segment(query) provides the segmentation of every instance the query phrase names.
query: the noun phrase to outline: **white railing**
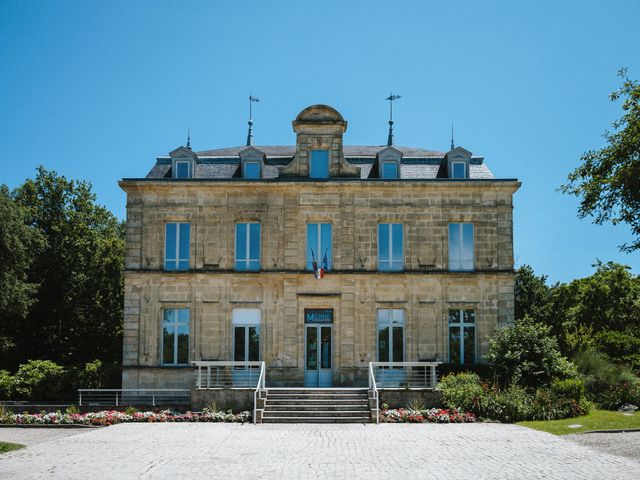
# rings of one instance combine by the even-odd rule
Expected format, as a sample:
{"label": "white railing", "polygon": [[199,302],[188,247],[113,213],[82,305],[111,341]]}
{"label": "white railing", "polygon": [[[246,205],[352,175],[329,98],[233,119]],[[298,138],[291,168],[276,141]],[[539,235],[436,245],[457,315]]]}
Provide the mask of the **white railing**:
{"label": "white railing", "polygon": [[255,388],[258,382],[264,362],[256,361],[241,362],[231,361],[194,361],[193,365],[197,368],[196,389],[203,389],[228,388]]}
{"label": "white railing", "polygon": [[371,383],[371,378],[378,389],[391,388],[402,388],[433,389],[437,384],[437,375],[436,368],[443,362],[370,362],[370,385]]}
{"label": "white railing", "polygon": [[191,394],[190,390],[184,389],[78,389],[79,401],[79,406],[134,406],[138,405],[155,406],[191,405]]}
{"label": "white railing", "polygon": [[256,424],[257,422],[258,400],[262,398],[262,393],[266,390],[265,385],[266,377],[266,373],[265,362],[261,362],[260,372],[254,393],[254,400],[253,423]]}
{"label": "white railing", "polygon": [[373,362],[369,362],[369,389],[371,392],[372,398],[375,402],[375,424],[379,423],[379,399],[377,385],[374,373],[373,366]]}

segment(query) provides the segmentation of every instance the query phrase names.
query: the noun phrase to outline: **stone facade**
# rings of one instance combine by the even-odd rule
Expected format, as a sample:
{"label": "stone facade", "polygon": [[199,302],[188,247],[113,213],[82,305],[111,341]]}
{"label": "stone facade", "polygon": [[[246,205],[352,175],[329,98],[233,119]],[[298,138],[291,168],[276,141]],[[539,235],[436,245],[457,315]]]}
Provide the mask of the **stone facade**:
{"label": "stone facade", "polygon": [[[304,312],[306,308],[333,309],[333,386],[366,385],[368,362],[377,360],[377,309],[391,308],[404,310],[404,360],[448,359],[448,310],[473,309],[476,313],[476,362],[487,351],[487,338],[497,326],[513,322],[514,300],[513,287],[512,196],[520,184],[514,180],[448,180],[426,181],[381,180],[369,182],[347,177],[337,181],[289,180],[286,175],[305,176],[308,170],[299,165],[305,155],[298,155],[283,170],[282,180],[254,181],[239,179],[215,181],[188,179],[126,179],[119,183],[127,194],[127,216],[123,388],[193,388],[196,374],[191,367],[161,367],[162,311],[168,308],[189,308],[189,360],[233,360],[232,311],[236,308],[257,308],[261,311],[260,358],[267,363],[267,385],[303,386],[305,361]],[[333,269],[319,280],[306,270],[306,225],[310,223],[332,223]],[[404,231],[404,271],[394,273],[377,272],[377,227],[381,223],[402,223]],[[474,223],[474,271],[454,272],[448,269],[448,225],[453,222]],[[235,271],[235,223],[257,222],[261,223],[260,272]],[[163,270],[166,222],[190,223],[189,271]],[[329,140],[298,120],[298,151],[314,143],[334,149],[338,158],[331,172],[354,175],[357,169],[346,161],[342,153],[342,126],[327,128]]]}

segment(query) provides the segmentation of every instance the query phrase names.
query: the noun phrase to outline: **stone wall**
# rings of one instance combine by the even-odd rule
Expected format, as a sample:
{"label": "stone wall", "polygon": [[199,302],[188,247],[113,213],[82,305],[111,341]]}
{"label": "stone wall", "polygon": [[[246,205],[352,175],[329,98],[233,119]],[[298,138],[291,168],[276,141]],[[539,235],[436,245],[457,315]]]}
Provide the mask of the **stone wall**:
{"label": "stone wall", "polygon": [[[160,368],[160,328],[164,308],[190,308],[190,360],[231,360],[232,351],[231,311],[235,308],[258,308],[262,311],[261,354],[267,365],[267,379],[274,385],[301,385],[304,365],[303,313],[305,308],[334,308],[334,385],[366,384],[367,364],[376,357],[376,309],[397,308],[405,310],[405,359],[448,358],[447,315],[449,308],[473,308],[477,316],[477,361],[487,350],[487,338],[497,326],[513,321],[512,195],[518,182],[366,182],[346,181],[326,183],[320,182],[143,182],[129,181],[120,183],[127,192],[127,248],[126,255],[123,387],[128,388],[190,387],[194,379],[192,369]],[[306,223],[329,222],[333,225],[333,271],[319,282],[305,269]],[[448,228],[449,222],[473,222],[475,227],[475,273],[449,272],[447,268]],[[377,224],[383,222],[404,223],[404,273],[377,273]],[[191,223],[190,272],[163,272],[164,224],[172,220]],[[261,222],[261,272],[234,272],[235,222]]]}

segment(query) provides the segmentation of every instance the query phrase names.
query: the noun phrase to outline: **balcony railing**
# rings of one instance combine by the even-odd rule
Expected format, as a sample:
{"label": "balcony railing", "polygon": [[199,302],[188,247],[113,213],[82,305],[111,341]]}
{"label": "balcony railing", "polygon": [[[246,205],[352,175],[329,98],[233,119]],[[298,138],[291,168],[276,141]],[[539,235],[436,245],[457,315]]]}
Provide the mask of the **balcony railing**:
{"label": "balcony railing", "polygon": [[190,390],[184,389],[78,389],[79,401],[79,406],[91,407],[96,406],[113,406],[117,407],[126,406],[189,406],[191,403],[191,394]]}
{"label": "balcony railing", "polygon": [[373,378],[378,389],[391,388],[402,388],[433,389],[437,384],[437,367],[442,362],[370,362],[370,385]]}
{"label": "balcony railing", "polygon": [[244,362],[223,361],[196,361],[192,364],[197,368],[196,389],[237,388],[256,388],[260,378],[264,363],[260,361]]}

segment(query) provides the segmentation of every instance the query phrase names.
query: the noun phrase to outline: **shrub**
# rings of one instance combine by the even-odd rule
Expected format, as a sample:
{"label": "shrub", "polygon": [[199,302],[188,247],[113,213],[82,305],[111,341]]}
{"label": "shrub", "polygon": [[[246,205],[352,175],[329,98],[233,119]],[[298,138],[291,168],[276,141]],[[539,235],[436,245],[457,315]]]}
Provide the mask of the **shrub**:
{"label": "shrub", "polygon": [[579,400],[584,397],[585,391],[585,386],[584,381],[578,378],[569,378],[567,379],[557,379],[553,380],[550,390],[553,395],[560,399],[580,401]]}
{"label": "shrub", "polygon": [[508,389],[490,391],[481,397],[480,404],[480,408],[481,416],[495,420],[506,422],[515,422],[530,419],[533,413],[533,401],[531,397],[524,388],[512,384]]}
{"label": "shrub", "polygon": [[85,364],[83,369],[78,372],[77,388],[104,388],[104,371],[102,362],[97,359]]}
{"label": "shrub", "polygon": [[27,363],[20,366],[14,377],[14,382],[16,395],[23,399],[38,400],[61,400],[65,387],[65,369],[61,366],[49,360],[29,360]]}
{"label": "shrub", "polygon": [[437,367],[438,376],[441,378],[453,373],[453,374],[464,373],[476,373],[482,381],[494,382],[495,378],[494,369],[491,365],[478,363],[476,364],[443,363]]}
{"label": "shrub", "polygon": [[464,372],[466,373],[450,374],[441,379],[439,385],[439,389],[441,390],[445,406],[450,409],[459,409],[472,412],[477,413],[480,400],[484,393],[479,376],[474,373]]}
{"label": "shrub", "polygon": [[549,386],[554,378],[568,378],[578,376],[574,365],[560,354],[556,339],[550,336],[550,328],[524,319],[511,326],[499,329],[489,341],[489,351],[485,358],[492,364],[505,385],[513,384],[534,390],[539,387]]}
{"label": "shrub", "polygon": [[0,400],[7,400],[11,398],[14,390],[14,382],[13,378],[8,371],[4,370],[0,370]]}
{"label": "shrub", "polygon": [[611,385],[599,394],[596,399],[600,406],[606,409],[616,409],[627,403],[631,403],[637,405],[640,403],[640,381],[635,380],[633,381],[627,381]]}
{"label": "shrub", "polygon": [[604,330],[596,335],[595,339],[598,345],[600,351],[604,352],[610,358],[615,362],[627,364],[632,368],[637,369],[640,365],[640,339],[632,334],[627,332],[608,330]]}

